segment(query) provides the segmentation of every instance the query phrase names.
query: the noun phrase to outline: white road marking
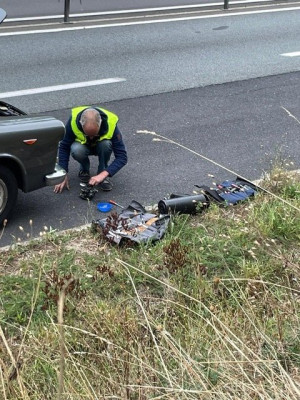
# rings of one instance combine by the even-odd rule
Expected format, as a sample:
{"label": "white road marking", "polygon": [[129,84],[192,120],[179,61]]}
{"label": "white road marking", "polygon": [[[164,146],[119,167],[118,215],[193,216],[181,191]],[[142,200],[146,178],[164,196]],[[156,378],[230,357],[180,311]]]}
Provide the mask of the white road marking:
{"label": "white road marking", "polygon": [[121,23],[105,24],[85,26],[68,27],[64,27],[56,29],[33,30],[12,32],[0,33],[0,37],[3,36],[7,36],[24,35],[44,33],[52,33],[72,31],[79,30],[90,29],[105,28],[136,25],[151,24],[159,23],[176,22],[190,20],[194,20],[216,18],[223,18],[236,16],[256,14],[271,13],[289,11],[300,11],[300,7],[289,7],[285,8],[274,9],[248,11],[242,12],[224,13],[211,15],[199,16],[195,16],[180,18],[161,19],[157,20],[145,21],[141,21]]}
{"label": "white road marking", "polygon": [[300,56],[300,51],[295,51],[297,52],[284,53],[280,55],[282,56],[291,57],[295,57]]}
{"label": "white road marking", "polygon": [[69,84],[60,85],[35,88],[10,92],[0,93],[0,98],[8,98],[36,94],[50,92],[65,90],[77,88],[107,84],[126,81],[126,78],[109,78],[105,79],[89,81],[73,83]]}
{"label": "white road marking", "polygon": [[[133,9],[97,12],[81,13],[70,14],[70,18],[79,17],[99,16],[112,15],[116,15],[136,13],[150,12],[159,11],[165,11],[185,9],[200,8],[215,6],[224,6],[224,2],[217,2],[215,3],[210,3],[180,6],[171,6],[152,8]],[[62,13],[61,15],[40,16],[34,17],[5,18],[4,22],[13,22],[30,21],[39,20],[56,19],[60,19],[64,17]],[[240,1],[230,1],[230,6],[234,5],[247,4],[258,3],[262,0],[242,0]],[[264,2],[271,2],[275,0],[264,0]]]}

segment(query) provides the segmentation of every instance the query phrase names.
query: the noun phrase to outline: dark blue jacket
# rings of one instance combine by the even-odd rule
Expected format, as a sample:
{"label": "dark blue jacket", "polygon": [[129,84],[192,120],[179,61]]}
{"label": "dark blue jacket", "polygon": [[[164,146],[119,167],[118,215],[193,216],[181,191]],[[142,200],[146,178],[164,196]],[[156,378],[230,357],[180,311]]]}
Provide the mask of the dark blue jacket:
{"label": "dark blue jacket", "polygon": [[[127,152],[122,137],[121,133],[117,125],[111,140],[112,144],[112,150],[115,157],[113,161],[106,169],[110,176],[115,175],[120,169],[126,165],[127,161]],[[71,127],[71,116],[66,124],[66,131],[64,137],[59,145],[59,159],[58,164],[68,172],[68,166],[69,162],[71,145],[75,141],[76,137]],[[101,112],[102,123],[101,124],[99,133],[100,137],[106,133],[108,129],[107,120],[107,116]],[[77,125],[82,129],[80,122],[81,112],[77,117]]]}

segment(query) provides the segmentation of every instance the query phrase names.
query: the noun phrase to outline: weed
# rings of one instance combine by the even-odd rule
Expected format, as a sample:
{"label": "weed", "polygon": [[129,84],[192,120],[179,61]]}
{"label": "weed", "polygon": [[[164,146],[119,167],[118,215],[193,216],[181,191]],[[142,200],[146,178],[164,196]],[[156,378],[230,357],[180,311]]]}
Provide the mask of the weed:
{"label": "weed", "polygon": [[187,261],[187,257],[188,247],[182,244],[179,238],[174,238],[176,239],[171,240],[169,244],[164,246],[163,250],[165,254],[164,259],[164,267],[171,273],[173,273],[180,269],[181,269],[186,265]]}
{"label": "weed", "polygon": [[[81,286],[80,280],[76,278],[70,274],[64,275],[59,275],[56,270],[51,270],[47,275],[43,283],[44,303],[42,309],[47,310],[52,304],[57,305],[59,298],[61,292],[64,288],[66,296],[72,297],[78,301],[85,297],[86,292]],[[65,303],[65,311],[67,310],[67,306]]]}

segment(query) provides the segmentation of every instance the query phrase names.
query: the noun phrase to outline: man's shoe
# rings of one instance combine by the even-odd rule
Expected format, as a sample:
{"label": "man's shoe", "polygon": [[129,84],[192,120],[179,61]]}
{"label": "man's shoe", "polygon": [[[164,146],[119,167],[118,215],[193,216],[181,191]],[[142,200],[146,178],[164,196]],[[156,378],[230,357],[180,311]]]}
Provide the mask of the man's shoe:
{"label": "man's shoe", "polygon": [[79,171],[79,174],[78,175],[82,183],[88,183],[90,179],[90,173],[87,171]]}
{"label": "man's shoe", "polygon": [[99,188],[104,191],[111,191],[112,189],[112,183],[111,183],[109,178],[105,178],[104,181],[103,181],[99,184]]}

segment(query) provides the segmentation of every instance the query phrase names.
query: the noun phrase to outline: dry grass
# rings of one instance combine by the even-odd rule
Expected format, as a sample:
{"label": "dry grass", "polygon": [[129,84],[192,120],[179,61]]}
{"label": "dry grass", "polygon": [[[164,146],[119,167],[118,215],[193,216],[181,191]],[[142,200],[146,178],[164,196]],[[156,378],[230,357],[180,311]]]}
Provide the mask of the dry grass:
{"label": "dry grass", "polygon": [[[300,234],[299,215],[295,208],[289,208],[278,200],[263,193],[253,201],[240,206],[222,209],[213,206],[205,214],[194,216],[180,216],[175,218],[166,237],[154,246],[118,248],[110,245],[103,238],[89,230],[60,235],[48,233],[39,241],[0,254],[0,282],[2,290],[0,296],[1,339],[0,356],[0,398],[5,400],[38,399],[122,399],[133,400],[164,399],[173,400],[191,399],[212,400],[229,399],[298,400],[300,396],[300,334],[299,311],[300,293],[299,242]],[[277,172],[262,183],[292,204],[297,208],[300,204],[299,177]]]}

